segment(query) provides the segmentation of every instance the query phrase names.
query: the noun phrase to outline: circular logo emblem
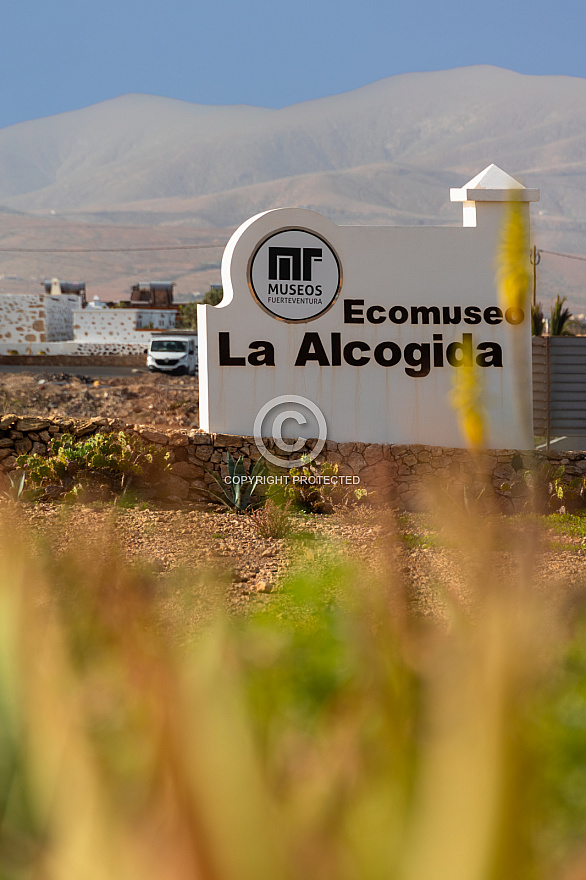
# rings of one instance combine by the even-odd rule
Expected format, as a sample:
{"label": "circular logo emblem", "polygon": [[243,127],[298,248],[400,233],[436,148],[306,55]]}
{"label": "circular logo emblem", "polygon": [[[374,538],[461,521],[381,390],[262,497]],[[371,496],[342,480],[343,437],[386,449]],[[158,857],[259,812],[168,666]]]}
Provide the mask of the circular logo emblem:
{"label": "circular logo emblem", "polygon": [[326,241],[313,232],[301,229],[286,229],[272,234],[259,245],[252,256],[249,267],[249,286],[257,302],[272,315],[288,322],[309,321],[318,317],[330,308],[339,294],[342,279],[340,265],[336,254]]}

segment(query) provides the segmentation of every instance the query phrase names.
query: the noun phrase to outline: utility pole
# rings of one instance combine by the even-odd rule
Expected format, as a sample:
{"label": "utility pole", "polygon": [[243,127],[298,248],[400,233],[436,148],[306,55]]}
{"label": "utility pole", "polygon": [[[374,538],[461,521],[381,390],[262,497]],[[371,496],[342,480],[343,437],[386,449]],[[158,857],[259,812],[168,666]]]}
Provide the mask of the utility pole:
{"label": "utility pole", "polygon": [[536,293],[537,271],[537,265],[539,265],[541,258],[541,253],[534,244],[530,252],[530,258],[533,268],[533,279],[532,302],[532,306],[536,306]]}

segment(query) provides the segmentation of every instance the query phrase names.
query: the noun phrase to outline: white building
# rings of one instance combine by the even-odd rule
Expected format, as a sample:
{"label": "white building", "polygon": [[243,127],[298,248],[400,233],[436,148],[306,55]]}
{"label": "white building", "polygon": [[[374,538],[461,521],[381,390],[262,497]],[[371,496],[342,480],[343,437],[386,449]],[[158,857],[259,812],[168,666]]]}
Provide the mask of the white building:
{"label": "white building", "polygon": [[0,355],[24,355],[39,354],[52,355],[141,354],[146,352],[153,330],[164,330],[175,327],[176,312],[173,308],[164,310],[147,308],[81,309],[79,296],[42,294],[0,295]]}

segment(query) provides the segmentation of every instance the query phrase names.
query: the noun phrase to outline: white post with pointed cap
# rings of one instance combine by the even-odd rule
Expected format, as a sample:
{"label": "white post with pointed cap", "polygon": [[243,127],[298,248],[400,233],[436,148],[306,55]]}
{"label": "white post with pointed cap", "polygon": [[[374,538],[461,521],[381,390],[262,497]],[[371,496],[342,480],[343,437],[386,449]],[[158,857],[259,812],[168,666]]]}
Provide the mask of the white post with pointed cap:
{"label": "white post with pointed cap", "polygon": [[492,163],[461,188],[451,188],[450,193],[451,202],[463,202],[463,227],[475,227],[495,222],[502,223],[502,211],[496,206],[500,203],[515,201],[525,203],[528,213],[528,203],[540,200],[540,193],[539,189],[527,189],[521,183]]}

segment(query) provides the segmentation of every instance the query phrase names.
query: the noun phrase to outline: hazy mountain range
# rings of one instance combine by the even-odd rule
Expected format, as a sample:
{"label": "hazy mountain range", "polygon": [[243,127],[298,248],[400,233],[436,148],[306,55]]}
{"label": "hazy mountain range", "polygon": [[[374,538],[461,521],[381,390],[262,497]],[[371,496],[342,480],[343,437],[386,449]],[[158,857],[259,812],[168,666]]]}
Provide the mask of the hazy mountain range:
{"label": "hazy mountain range", "polygon": [[[116,229],[138,225],[186,227],[181,236],[198,227],[232,230],[246,218],[267,208],[291,205],[310,207],[343,224],[461,223],[461,206],[449,202],[449,187],[460,186],[493,161],[527,185],[541,188],[542,200],[532,211],[537,243],[549,249],[586,254],[586,79],[526,76],[486,65],[438,72],[395,76],[344,94],[277,109],[242,106],[205,106],[145,95],[128,95],[80,110],[15,125],[0,131],[0,207],[4,209],[0,231],[0,245],[10,230],[12,211],[39,218],[53,218],[53,229],[74,224],[116,224]],[[586,278],[586,264],[558,261],[552,271],[557,283],[568,283],[576,296]]]}

